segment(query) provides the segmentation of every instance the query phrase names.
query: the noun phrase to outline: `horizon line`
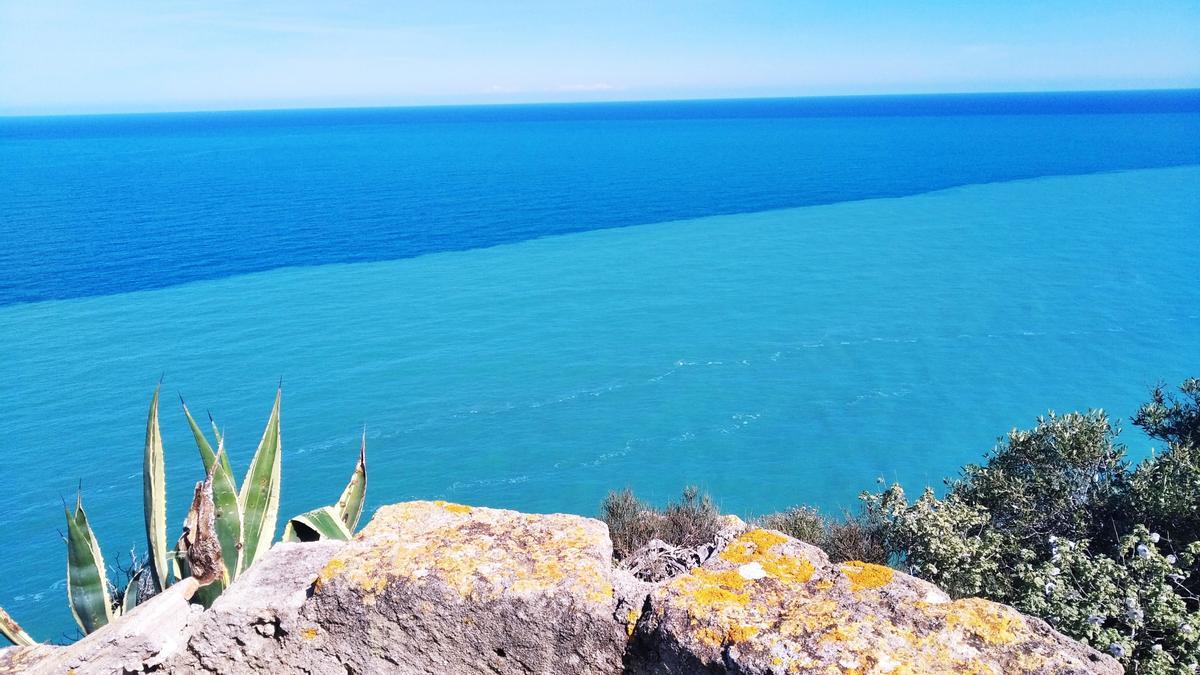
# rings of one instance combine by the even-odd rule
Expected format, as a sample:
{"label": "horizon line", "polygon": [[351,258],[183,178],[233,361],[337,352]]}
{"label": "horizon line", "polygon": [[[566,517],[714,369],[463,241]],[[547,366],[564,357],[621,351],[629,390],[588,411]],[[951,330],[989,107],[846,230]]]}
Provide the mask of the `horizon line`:
{"label": "horizon line", "polygon": [[158,110],[135,109],[98,112],[11,113],[0,108],[0,119],[64,117],[97,117],[153,115],[220,114],[226,113],[370,110],[534,107],[541,106],[575,106],[624,105],[644,103],[688,103],[750,101],[777,101],[803,99],[875,99],[913,97],[1027,95],[1080,94],[1120,94],[1176,92],[1200,92],[1200,85],[1174,87],[1079,89],[1051,89],[972,91],[941,91],[837,94],[807,94],[772,96],[739,96],[636,98],[625,99],[558,101],[553,100],[535,101],[393,104],[287,106],[189,108]]}

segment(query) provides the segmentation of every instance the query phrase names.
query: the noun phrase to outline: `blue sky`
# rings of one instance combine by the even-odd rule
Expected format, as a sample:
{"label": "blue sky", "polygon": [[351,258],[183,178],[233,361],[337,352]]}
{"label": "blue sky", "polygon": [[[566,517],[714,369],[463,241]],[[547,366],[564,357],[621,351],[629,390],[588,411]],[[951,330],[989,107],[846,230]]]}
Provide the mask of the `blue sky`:
{"label": "blue sky", "polygon": [[281,0],[177,2],[162,0],[0,0],[0,113],[32,113],[611,100],[933,92],[1004,91],[1200,87],[1200,1],[923,1],[620,1],[494,2],[371,0]]}

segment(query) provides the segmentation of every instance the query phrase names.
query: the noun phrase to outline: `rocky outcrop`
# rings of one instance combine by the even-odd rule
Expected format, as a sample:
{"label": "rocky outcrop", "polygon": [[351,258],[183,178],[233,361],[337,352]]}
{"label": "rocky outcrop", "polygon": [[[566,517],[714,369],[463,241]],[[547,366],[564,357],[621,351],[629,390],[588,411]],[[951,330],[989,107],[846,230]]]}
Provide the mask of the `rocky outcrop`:
{"label": "rocky outcrop", "polygon": [[[415,502],[383,507],[354,541],[325,556],[319,565],[306,557],[298,586],[308,595],[300,603],[271,601],[288,594],[287,588],[276,588],[244,610],[238,582],[213,608],[214,617],[203,622],[200,632],[220,623],[220,641],[205,636],[194,640],[183,672],[234,672],[239,668],[262,668],[274,662],[316,673],[620,673],[627,631],[614,618],[619,603],[611,561],[611,544],[602,522],[569,515],[540,516],[438,502]],[[268,570],[281,566],[274,551],[253,571],[278,578]],[[276,632],[269,643],[246,630],[252,621]],[[235,622],[224,619],[230,612],[238,616]],[[248,636],[245,649],[237,643]]]}
{"label": "rocky outcrop", "polygon": [[[752,529],[732,520],[724,539],[695,554],[666,549],[641,554],[649,582],[613,565],[608,531],[600,521],[569,515],[538,515],[436,502],[412,502],[383,507],[354,541],[277,545],[205,612],[172,605],[166,593],[72,647],[0,650],[0,674],[6,659],[29,672],[86,674],[115,672],[228,673],[287,672],[319,674],[594,673],[635,675],[689,673],[1122,673],[1118,663],[1007,607],[977,599],[953,601],[932,585],[883,567],[858,563],[832,565],[820,550],[770,530]],[[140,615],[159,616],[164,611],[179,614],[155,636],[126,623]]]}
{"label": "rocky outcrop", "polygon": [[647,611],[640,617],[631,654],[633,672],[665,675],[704,672],[728,672],[752,674],[789,673],[1063,673],[1122,672],[1115,662],[1056,632],[1043,622],[1023,615],[1007,606],[976,599],[954,601],[933,585],[882,566],[865,563],[831,564],[823,551],[774,531],[757,529],[746,532],[701,567],[660,586],[651,593]]}
{"label": "rocky outcrop", "polygon": [[157,595],[150,601],[137,607],[127,615],[67,647],[40,645],[0,650],[0,674],[14,673],[79,673],[135,673],[163,671],[181,654],[201,614],[200,607],[189,603],[198,586],[195,580],[188,578]]}

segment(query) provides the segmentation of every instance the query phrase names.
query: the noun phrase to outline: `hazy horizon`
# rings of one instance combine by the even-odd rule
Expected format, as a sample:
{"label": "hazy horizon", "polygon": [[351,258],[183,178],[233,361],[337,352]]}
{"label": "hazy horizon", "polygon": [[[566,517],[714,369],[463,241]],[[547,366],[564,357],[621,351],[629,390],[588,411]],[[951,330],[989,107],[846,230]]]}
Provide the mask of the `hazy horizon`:
{"label": "hazy horizon", "polygon": [[273,0],[248,6],[225,2],[181,3],[166,7],[142,0],[123,3],[77,0],[51,5],[0,0],[0,115],[24,115],[636,101],[932,94],[1183,89],[1200,88],[1200,4],[1171,1],[1148,5],[1128,2],[1007,3],[1003,7],[901,2],[864,10],[811,2],[770,1],[746,5],[717,1],[700,6],[670,0],[624,7],[588,2],[537,2],[512,9],[459,1],[430,6],[362,0],[337,5]]}
{"label": "hazy horizon", "polygon": [[0,111],[0,118],[43,117],[80,117],[118,115],[138,115],[291,111],[382,110],[457,108],[489,108],[535,106],[614,105],[648,103],[686,103],[822,99],[854,99],[958,96],[981,96],[1079,94],[1182,92],[1200,92],[1200,86],[1181,86],[1177,87],[1141,88],[1016,90],[978,91],[927,91],[848,94],[806,94],[790,96],[747,96],[668,98],[622,98],[587,100],[539,100],[504,102],[484,101],[478,102],[357,105],[265,105],[261,106],[164,109],[127,109],[85,112],[55,112],[33,113]]}

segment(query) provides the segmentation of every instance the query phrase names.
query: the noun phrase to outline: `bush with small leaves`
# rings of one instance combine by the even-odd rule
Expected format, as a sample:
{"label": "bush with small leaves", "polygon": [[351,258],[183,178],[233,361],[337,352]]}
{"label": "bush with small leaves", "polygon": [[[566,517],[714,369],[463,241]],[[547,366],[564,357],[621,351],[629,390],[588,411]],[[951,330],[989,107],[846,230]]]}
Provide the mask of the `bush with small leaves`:
{"label": "bush with small leaves", "polygon": [[804,506],[790,508],[785,511],[773,513],[755,519],[755,525],[762,528],[776,530],[802,541],[820,546],[826,535],[826,521],[820,512],[813,508]]}
{"label": "bush with small leaves", "polygon": [[602,504],[600,517],[608,526],[614,549],[614,557],[620,561],[652,539],[658,539],[674,546],[689,547],[712,542],[723,525],[720,512],[708,494],[702,494],[697,487],[686,487],[679,502],[670,502],[662,509],[655,508],[640,500],[628,489],[609,493]]}
{"label": "bush with small leaves", "polygon": [[896,562],[958,597],[979,595],[1042,618],[1061,631],[1120,659],[1129,673],[1163,675],[1200,672],[1200,457],[1196,443],[1200,381],[1187,381],[1178,400],[1157,388],[1133,421],[1152,437],[1167,442],[1168,448],[1130,470],[1114,429],[1102,412],[1045,417],[1030,431],[1013,430],[980,465],[967,466],[960,477],[947,482],[948,491],[942,499],[929,489],[910,504],[899,486],[862,495],[867,510],[882,521],[886,546]]}

